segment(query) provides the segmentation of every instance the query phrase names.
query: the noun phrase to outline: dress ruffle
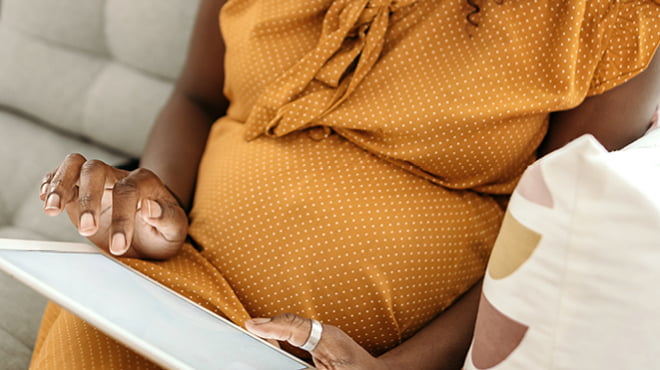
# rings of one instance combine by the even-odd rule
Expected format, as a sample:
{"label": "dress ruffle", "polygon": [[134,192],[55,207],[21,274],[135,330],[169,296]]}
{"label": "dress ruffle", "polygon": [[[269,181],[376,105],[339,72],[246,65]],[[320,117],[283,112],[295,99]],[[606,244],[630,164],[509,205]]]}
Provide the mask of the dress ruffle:
{"label": "dress ruffle", "polygon": [[589,96],[600,94],[625,82],[644,70],[650,62],[660,42],[660,0],[629,0],[625,1],[614,1],[612,20],[606,31],[603,39],[605,43],[602,58],[597,66],[588,92]]}
{"label": "dress ruffle", "polygon": [[396,22],[416,0],[336,0],[330,6],[325,16],[318,44],[297,63],[267,87],[259,98],[246,122],[246,137],[249,141],[263,134],[281,136],[313,125],[314,121],[333,110],[349,97],[377,62],[383,49],[390,24]]}

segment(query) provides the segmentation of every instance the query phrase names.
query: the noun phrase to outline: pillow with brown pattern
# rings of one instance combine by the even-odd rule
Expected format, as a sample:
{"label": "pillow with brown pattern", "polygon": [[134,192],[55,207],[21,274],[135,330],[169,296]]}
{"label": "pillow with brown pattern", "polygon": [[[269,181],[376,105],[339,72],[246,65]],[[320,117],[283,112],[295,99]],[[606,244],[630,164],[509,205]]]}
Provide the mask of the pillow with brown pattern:
{"label": "pillow with brown pattern", "polygon": [[660,368],[660,207],[660,130],[656,130],[639,143],[623,150],[609,153],[590,135],[583,136],[541,159],[527,169],[513,194],[487,268],[473,341],[465,363],[465,369],[581,369],[643,369]]}

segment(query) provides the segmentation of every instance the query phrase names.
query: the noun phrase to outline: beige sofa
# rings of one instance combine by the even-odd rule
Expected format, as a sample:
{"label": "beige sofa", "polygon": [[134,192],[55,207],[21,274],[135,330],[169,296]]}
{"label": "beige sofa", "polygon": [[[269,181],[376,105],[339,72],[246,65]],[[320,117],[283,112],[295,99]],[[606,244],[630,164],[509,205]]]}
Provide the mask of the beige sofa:
{"label": "beige sofa", "polygon": [[[65,240],[83,240],[71,226],[66,215],[50,219],[42,213],[37,191],[43,175],[54,168],[67,153],[78,152],[116,164],[140,155],[152,122],[171,90],[173,80],[181,70],[198,0],[0,0],[0,179],[0,237]],[[45,300],[6,275],[0,274],[0,369],[25,369],[28,365]]]}
{"label": "beige sofa", "polygon": [[[171,91],[173,81],[182,65],[198,0],[0,0],[0,179],[0,237],[64,240],[83,240],[71,226],[66,216],[50,218],[43,214],[38,192],[43,174],[53,169],[67,153],[76,152],[114,164],[119,164],[139,156],[154,118]],[[24,369],[28,366],[45,300],[7,275],[0,273],[0,369]],[[658,146],[660,136],[656,135],[653,145]]]}

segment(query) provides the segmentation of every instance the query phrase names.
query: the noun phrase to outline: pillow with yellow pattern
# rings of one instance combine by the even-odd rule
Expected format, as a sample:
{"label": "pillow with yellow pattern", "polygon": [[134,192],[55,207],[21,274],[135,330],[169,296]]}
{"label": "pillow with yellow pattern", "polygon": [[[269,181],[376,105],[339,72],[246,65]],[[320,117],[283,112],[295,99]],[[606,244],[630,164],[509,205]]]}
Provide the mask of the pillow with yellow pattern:
{"label": "pillow with yellow pattern", "polygon": [[473,341],[465,363],[465,369],[581,369],[660,369],[660,207],[660,130],[655,130],[642,140],[623,150],[609,153],[591,136],[587,135],[542,158],[528,168],[512,196],[487,268]]}

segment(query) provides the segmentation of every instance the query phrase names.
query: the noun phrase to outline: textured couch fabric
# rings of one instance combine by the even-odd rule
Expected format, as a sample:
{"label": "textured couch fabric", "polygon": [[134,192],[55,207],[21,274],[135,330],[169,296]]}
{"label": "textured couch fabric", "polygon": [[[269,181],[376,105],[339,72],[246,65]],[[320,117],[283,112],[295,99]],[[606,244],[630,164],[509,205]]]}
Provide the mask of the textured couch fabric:
{"label": "textured couch fabric", "polygon": [[[54,169],[67,153],[77,152],[115,164],[140,155],[151,125],[172,88],[172,81],[180,72],[199,0],[0,0],[0,177],[4,180],[0,190],[0,237],[81,241],[65,215],[53,218],[43,215],[38,190],[43,174]],[[0,369],[22,369],[27,368],[45,300],[7,275],[0,274]]]}

